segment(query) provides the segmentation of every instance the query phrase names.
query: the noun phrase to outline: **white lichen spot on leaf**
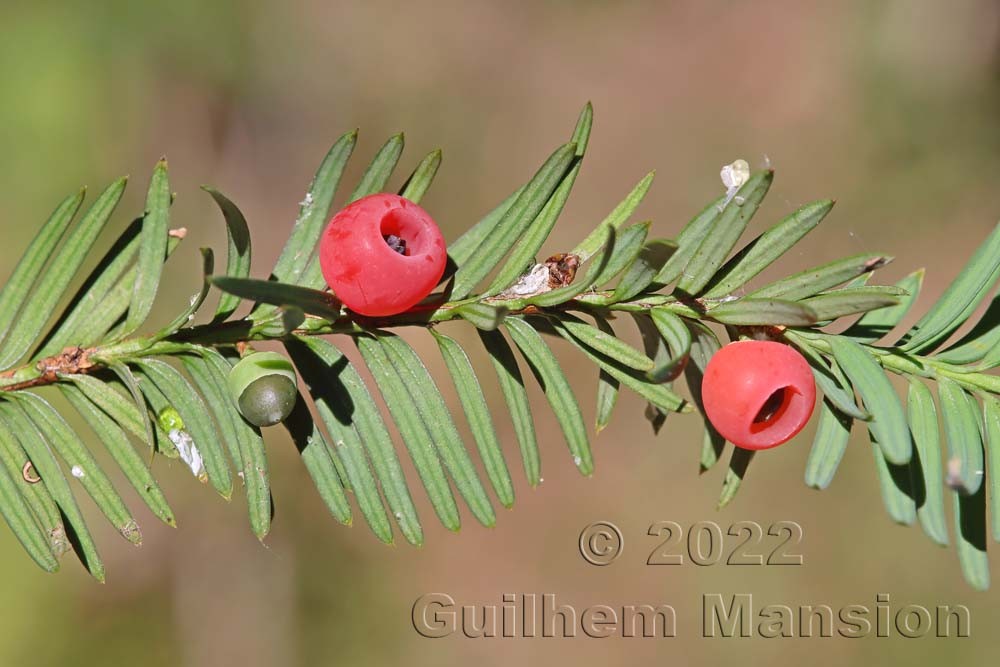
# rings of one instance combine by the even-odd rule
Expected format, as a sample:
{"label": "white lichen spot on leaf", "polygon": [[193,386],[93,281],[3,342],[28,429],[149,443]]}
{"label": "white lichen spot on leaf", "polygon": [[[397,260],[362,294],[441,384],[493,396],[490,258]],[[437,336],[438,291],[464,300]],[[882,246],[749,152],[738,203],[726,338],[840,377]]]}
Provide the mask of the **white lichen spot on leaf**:
{"label": "white lichen spot on leaf", "polygon": [[742,159],[737,159],[733,163],[723,166],[720,172],[720,176],[724,186],[727,188],[726,193],[726,197],[719,210],[721,210],[735,198],[738,205],[743,203],[736,195],[739,189],[746,183],[750,176],[750,168],[748,162]]}
{"label": "white lichen spot on leaf", "polygon": [[559,253],[548,258],[542,263],[536,263],[510,287],[493,298],[499,300],[524,298],[541,294],[571,284],[575,278],[576,272],[581,260],[577,255],[565,253]]}
{"label": "white lichen spot on leaf", "polygon": [[535,264],[528,272],[520,277],[517,282],[507,289],[499,296],[503,298],[517,298],[536,295],[543,291],[547,286],[549,274],[548,268],[543,264]]}
{"label": "white lichen spot on leaf", "polygon": [[170,440],[175,446],[182,461],[187,464],[193,475],[202,480],[207,479],[201,454],[194,442],[189,433],[180,429],[175,428],[168,431],[168,436]]}

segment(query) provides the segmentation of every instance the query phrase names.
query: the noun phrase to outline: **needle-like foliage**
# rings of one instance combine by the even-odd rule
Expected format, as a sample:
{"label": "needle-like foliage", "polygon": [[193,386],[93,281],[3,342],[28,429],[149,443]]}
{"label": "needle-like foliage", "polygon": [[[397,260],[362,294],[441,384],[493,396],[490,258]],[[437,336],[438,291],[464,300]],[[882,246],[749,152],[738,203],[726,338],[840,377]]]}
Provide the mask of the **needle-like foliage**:
{"label": "needle-like foliage", "polygon": [[[804,481],[819,490],[830,485],[858,421],[870,439],[883,500],[893,521],[920,526],[939,545],[955,542],[962,571],[972,587],[988,588],[987,514],[994,539],[1000,539],[1000,381],[1000,308],[996,299],[962,339],[948,342],[994,291],[1000,271],[1000,226],[996,227],[937,303],[897,340],[886,341],[917,299],[924,272],[912,273],[896,285],[868,285],[868,279],[892,258],[870,253],[799,271],[759,288],[747,284],[823,221],[834,205],[830,199],[804,205],[740,247],[740,239],[771,187],[773,171],[754,172],[734,196],[714,200],[671,239],[653,237],[650,222],[630,222],[654,178],[649,173],[569,252],[543,260],[536,257],[560,216],[585,159],[593,111],[587,104],[566,144],[558,145],[529,180],[449,245],[450,270],[440,292],[401,315],[374,319],[353,315],[324,286],[315,248],[334,207],[389,187],[404,147],[402,134],[389,138],[348,196],[337,202],[340,181],[355,146],[356,132],[341,136],[320,165],[286,245],[267,280],[251,279],[251,229],[237,205],[215,189],[204,188],[219,206],[228,234],[225,268],[216,273],[213,252],[203,249],[202,289],[170,323],[157,329],[149,321],[166,262],[185,234],[170,221],[171,194],[166,161],[156,164],[142,214],[119,237],[88,276],[78,274],[99,233],[109,222],[126,186],[124,178],[110,185],[82,215],[83,191],[58,205],[0,291],[0,512],[31,558],[47,571],[57,570],[59,557],[72,549],[95,578],[104,578],[102,561],[75,499],[81,488],[127,541],[141,543],[140,527],[90,450],[99,444],[156,517],[173,526],[174,516],[153,474],[160,457],[181,459],[196,478],[227,498],[243,487],[252,531],[263,540],[272,523],[268,459],[261,431],[243,420],[225,382],[231,366],[257,341],[281,341],[303,380],[297,407],[284,424],[310,478],[336,521],[349,524],[356,508],[380,541],[422,544],[421,495],[448,529],[459,530],[462,505],[483,526],[497,521],[493,502],[513,506],[515,465],[504,456],[496,424],[511,421],[523,472],[531,486],[542,480],[535,421],[550,412],[562,430],[569,460],[586,476],[596,469],[585,412],[549,342],[554,337],[567,341],[597,374],[596,431],[610,423],[620,390],[636,392],[648,405],[646,415],[657,432],[670,413],[699,411],[701,376],[724,331],[730,339],[763,336],[793,344],[810,362],[823,395]],[[399,192],[417,203],[429,188],[442,161],[437,150],[420,161]],[[735,449],[723,484],[719,506],[732,502],[755,457]],[[703,472],[718,463],[729,446],[707,422],[704,441],[692,450]],[[433,377],[403,331],[430,337],[444,360],[445,377]],[[467,349],[440,325],[478,328],[480,344]],[[644,344],[639,350],[615,334],[626,323],[635,323]],[[216,309],[195,325],[212,287],[222,291]],[[460,411],[449,409],[440,389],[450,383],[459,392]],[[549,406],[530,403],[525,386],[537,381]],[[410,488],[399,456],[408,454],[420,480]],[[490,406],[483,386],[496,382],[504,407]],[[485,354],[493,372],[478,375],[469,357]],[[356,348],[366,374],[334,342]],[[900,396],[888,376],[906,377],[907,396]],[[673,389],[682,375],[687,381],[691,402]],[[837,335],[826,327],[846,317],[851,323]],[[460,438],[459,420],[466,422],[473,442]],[[248,314],[234,318],[244,300],[251,304]],[[952,502],[952,530],[948,526],[946,499]],[[58,411],[65,405],[78,414],[67,418]]]}

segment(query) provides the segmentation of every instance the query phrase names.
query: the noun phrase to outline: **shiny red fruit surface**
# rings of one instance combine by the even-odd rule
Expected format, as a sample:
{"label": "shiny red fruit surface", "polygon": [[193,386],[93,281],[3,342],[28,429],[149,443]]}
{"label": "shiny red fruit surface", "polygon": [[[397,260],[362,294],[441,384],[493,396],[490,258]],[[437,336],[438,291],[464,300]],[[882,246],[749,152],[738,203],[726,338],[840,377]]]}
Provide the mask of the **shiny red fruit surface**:
{"label": "shiny red fruit surface", "polygon": [[754,450],[771,448],[786,442],[802,430],[812,415],[816,398],[815,381],[810,367],[802,355],[791,346],[771,341],[738,341],[725,346],[711,358],[706,368],[702,385],[702,398],[706,415],[718,432],[736,446]]}
{"label": "shiny red fruit surface", "polygon": [[381,193],[362,198],[352,203],[333,216],[320,239],[319,256],[323,276],[333,292],[350,310],[366,316],[388,316],[406,311],[426,297],[440,281],[446,266],[447,256],[445,242],[436,223],[426,211],[415,203],[397,195]]}

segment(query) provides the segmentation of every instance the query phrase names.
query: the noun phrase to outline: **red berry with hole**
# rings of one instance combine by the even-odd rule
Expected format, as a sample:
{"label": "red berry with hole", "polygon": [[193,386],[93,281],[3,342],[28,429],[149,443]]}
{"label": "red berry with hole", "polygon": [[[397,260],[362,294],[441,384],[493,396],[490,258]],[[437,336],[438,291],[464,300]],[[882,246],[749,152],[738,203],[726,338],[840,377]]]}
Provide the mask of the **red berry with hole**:
{"label": "red berry with hole", "polygon": [[320,240],[319,257],[323,276],[337,298],[353,311],[366,316],[389,316],[408,310],[430,294],[443,275],[447,259],[445,242],[437,225],[428,213],[418,205],[398,195],[381,193],[368,196],[353,202],[332,217]]}
{"label": "red berry with hole", "polygon": [[800,353],[788,345],[771,341],[739,341],[727,345],[714,354],[706,367],[702,387],[702,398],[706,415],[718,432],[736,446],[752,450],[767,449],[784,443],[801,431],[811,417],[816,399],[815,381],[809,365]]}

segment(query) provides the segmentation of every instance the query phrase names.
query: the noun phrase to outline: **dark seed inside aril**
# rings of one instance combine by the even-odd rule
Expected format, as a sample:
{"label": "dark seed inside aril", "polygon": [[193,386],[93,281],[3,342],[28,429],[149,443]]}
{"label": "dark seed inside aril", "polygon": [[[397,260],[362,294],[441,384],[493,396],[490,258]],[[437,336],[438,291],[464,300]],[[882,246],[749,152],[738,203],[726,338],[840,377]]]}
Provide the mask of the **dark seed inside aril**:
{"label": "dark seed inside aril", "polygon": [[785,394],[788,388],[781,388],[770,395],[754,418],[754,423],[764,423],[771,419],[780,409],[785,401]]}
{"label": "dark seed inside aril", "polygon": [[402,238],[391,234],[383,237],[387,245],[396,252],[402,255],[406,255],[407,253],[406,241]]}

